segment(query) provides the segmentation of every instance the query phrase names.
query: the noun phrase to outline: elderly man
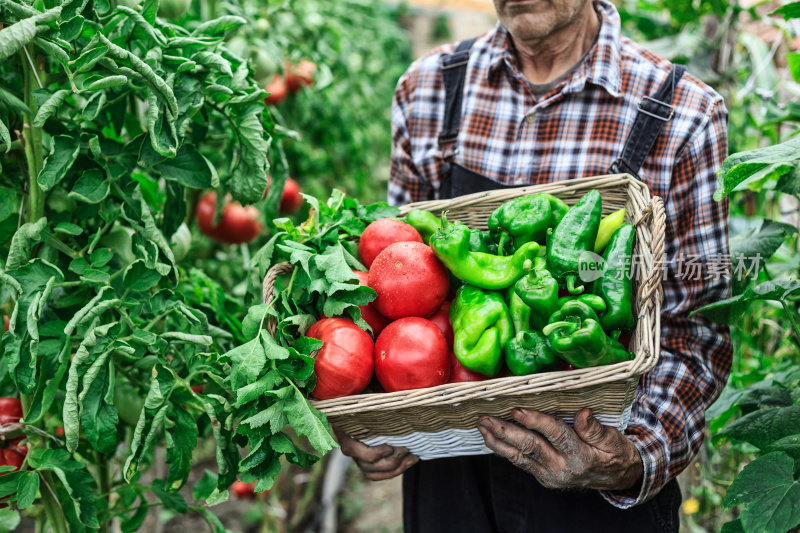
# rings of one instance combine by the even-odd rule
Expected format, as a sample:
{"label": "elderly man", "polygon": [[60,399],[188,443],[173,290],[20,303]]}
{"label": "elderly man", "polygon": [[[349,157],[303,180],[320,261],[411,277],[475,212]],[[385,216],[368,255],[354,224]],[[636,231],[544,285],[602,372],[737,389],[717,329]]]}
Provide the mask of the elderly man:
{"label": "elderly man", "polygon": [[614,5],[604,0],[494,0],[500,24],[492,31],[474,40],[437,49],[416,61],[398,83],[393,108],[393,146],[389,198],[396,204],[613,172],[629,172],[645,182],[653,194],[664,198],[667,218],[660,363],[641,379],[628,428],[623,433],[600,424],[586,408],[575,415],[573,426],[543,413],[520,409],[513,414],[516,424],[490,417],[481,418],[478,428],[495,454],[419,462],[403,448],[370,447],[341,435],[342,450],[353,457],[369,479],[379,480],[403,474],[404,521],[407,532],[574,531],[677,531],[680,494],[675,478],[688,464],[702,443],[706,409],[719,394],[730,372],[732,349],[728,329],[687,314],[702,305],[726,297],[730,286],[725,278],[683,275],[679,267],[686,257],[705,265],[727,253],[726,204],[712,201],[716,173],[726,154],[726,110],[720,96],[700,80],[620,35],[620,20]]}

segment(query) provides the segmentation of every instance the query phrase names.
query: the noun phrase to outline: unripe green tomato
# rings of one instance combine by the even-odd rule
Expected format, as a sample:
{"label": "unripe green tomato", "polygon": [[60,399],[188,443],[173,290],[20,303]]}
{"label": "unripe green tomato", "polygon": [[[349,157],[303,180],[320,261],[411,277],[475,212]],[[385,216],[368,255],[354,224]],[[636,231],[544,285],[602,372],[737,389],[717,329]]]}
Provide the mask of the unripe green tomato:
{"label": "unripe green tomato", "polygon": [[110,247],[118,256],[123,265],[127,265],[133,262],[136,258],[132,250],[132,237],[134,232],[131,228],[117,225],[102,237],[100,241],[101,246]]}
{"label": "unripe green tomato", "polygon": [[161,0],[159,3],[158,12],[158,16],[168,19],[176,19],[182,17],[188,10],[191,4],[191,0]]}
{"label": "unripe green tomato", "polygon": [[188,253],[191,247],[192,236],[188,226],[183,222],[172,236],[170,242],[170,246],[174,256],[176,263],[182,261]]}
{"label": "unripe green tomato", "polygon": [[261,17],[256,20],[255,26],[257,31],[262,35],[266,34],[266,32],[270,29],[270,25],[269,21],[265,18]]}
{"label": "unripe green tomato", "polygon": [[76,201],[69,197],[67,191],[61,187],[55,187],[47,196],[46,202],[48,210],[60,213],[67,212],[72,212],[76,209],[77,205]]}
{"label": "unripe green tomato", "polygon": [[248,40],[240,35],[236,35],[228,41],[225,45],[230,52],[245,61],[249,56],[249,50],[250,46]]}
{"label": "unripe green tomato", "polygon": [[120,419],[131,426],[136,426],[145,400],[137,388],[132,385],[128,379],[118,373],[115,378],[114,400],[118,413]]}

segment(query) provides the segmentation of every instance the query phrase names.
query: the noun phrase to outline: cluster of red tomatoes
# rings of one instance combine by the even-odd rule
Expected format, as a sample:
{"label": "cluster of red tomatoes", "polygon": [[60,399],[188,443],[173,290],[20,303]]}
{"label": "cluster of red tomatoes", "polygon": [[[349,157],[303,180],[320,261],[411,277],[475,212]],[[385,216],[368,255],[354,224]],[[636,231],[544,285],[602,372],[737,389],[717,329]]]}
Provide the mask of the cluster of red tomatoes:
{"label": "cluster of red tomatoes", "polygon": [[[8,465],[13,466],[16,471],[20,468],[27,454],[27,447],[20,444],[24,439],[24,436],[8,439],[0,435],[0,466]],[[17,423],[22,419],[23,415],[22,404],[18,398],[10,397],[0,397],[0,426]]]}
{"label": "cluster of red tomatoes", "polygon": [[453,331],[449,318],[450,290],[448,271],[414,228],[398,219],[378,219],[367,227],[360,238],[358,250],[361,261],[369,268],[368,272],[355,271],[361,285],[367,285],[376,291],[378,297],[369,304],[360,306],[362,317],[372,329],[372,336],[348,318],[322,318],[310,327],[305,335],[325,342],[315,359],[314,366],[317,381],[311,395],[318,399],[330,399],[360,393],[369,385],[374,376],[384,391],[389,392],[436,386],[447,383],[484,380],[485,376],[466,370],[456,359],[452,351]]}
{"label": "cluster of red tomatoes", "polygon": [[[244,206],[235,201],[231,201],[230,196],[226,197],[226,203],[217,224],[213,224],[216,207],[217,194],[213,191],[209,191],[202,196],[196,208],[196,217],[198,226],[203,234],[219,242],[226,244],[239,244],[252,242],[260,233],[262,226],[258,209],[253,206]],[[302,205],[303,201],[299,184],[291,178],[287,178],[281,197],[279,210],[282,214],[295,213]]]}
{"label": "cluster of red tomatoes", "polygon": [[287,97],[290,92],[295,92],[299,90],[304,86],[311,86],[314,82],[314,74],[317,68],[316,64],[308,60],[301,60],[298,64],[292,64],[287,62],[284,66],[284,70],[283,74],[275,73],[265,89],[269,94],[265,99],[266,105],[277,105]]}

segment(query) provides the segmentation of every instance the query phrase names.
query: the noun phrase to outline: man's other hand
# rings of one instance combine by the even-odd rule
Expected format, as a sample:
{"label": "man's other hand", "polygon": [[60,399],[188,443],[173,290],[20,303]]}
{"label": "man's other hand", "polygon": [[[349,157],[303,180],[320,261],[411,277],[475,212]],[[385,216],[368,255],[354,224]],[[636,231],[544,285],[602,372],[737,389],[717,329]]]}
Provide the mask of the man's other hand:
{"label": "man's other hand", "polygon": [[412,454],[404,447],[393,447],[388,445],[368,446],[348,436],[334,428],[335,433],[343,454],[353,458],[366,477],[373,481],[377,481],[389,479],[401,474],[419,461],[418,457]]}
{"label": "man's other hand", "polygon": [[642,482],[643,468],[641,457],[635,445],[620,432],[614,428],[600,424],[589,409],[582,409],[575,417],[574,429],[562,420],[534,410],[516,409],[512,412],[512,417],[524,427],[493,417],[481,417],[478,428],[482,434],[488,447],[520,468],[535,476],[544,487],[564,489],[571,488],[588,488],[602,490],[616,490],[637,489]]}

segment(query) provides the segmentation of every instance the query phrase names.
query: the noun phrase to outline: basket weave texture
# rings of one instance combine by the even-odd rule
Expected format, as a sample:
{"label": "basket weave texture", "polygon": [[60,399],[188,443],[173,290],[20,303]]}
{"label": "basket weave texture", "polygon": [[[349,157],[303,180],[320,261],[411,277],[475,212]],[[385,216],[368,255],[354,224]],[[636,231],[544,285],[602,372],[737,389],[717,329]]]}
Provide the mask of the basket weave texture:
{"label": "basket weave texture", "polygon": [[[401,214],[413,209],[425,209],[438,215],[447,210],[448,220],[458,220],[470,227],[485,230],[488,217],[496,207],[515,197],[542,192],[551,193],[573,206],[589,189],[601,191],[604,215],[625,207],[627,220],[636,226],[636,241],[632,273],[634,285],[637,323],[628,348],[636,354],[633,360],[606,366],[493,379],[484,381],[448,384],[429,388],[387,393],[362,394],[321,401],[312,401],[312,405],[327,415],[330,423],[354,438],[374,444],[404,445],[422,458],[488,453],[476,428],[478,416],[489,415],[509,419],[512,409],[520,407],[538,410],[570,420],[581,408],[590,407],[600,421],[622,430],[627,425],[639,378],[656,365],[660,344],[661,272],[664,254],[665,216],[662,198],[651,196],[646,185],[626,173],[568,180],[532,186],[476,193],[451,199],[412,203],[401,208]],[[274,283],[278,276],[293,271],[290,263],[275,264],[266,274],[263,289],[264,302],[272,301]],[[274,335],[275,319],[266,325]]]}

